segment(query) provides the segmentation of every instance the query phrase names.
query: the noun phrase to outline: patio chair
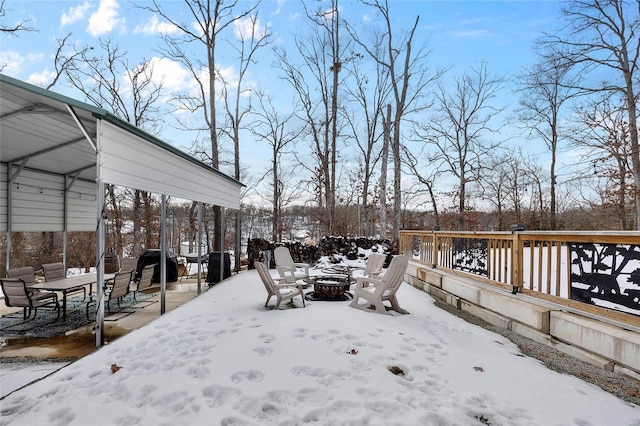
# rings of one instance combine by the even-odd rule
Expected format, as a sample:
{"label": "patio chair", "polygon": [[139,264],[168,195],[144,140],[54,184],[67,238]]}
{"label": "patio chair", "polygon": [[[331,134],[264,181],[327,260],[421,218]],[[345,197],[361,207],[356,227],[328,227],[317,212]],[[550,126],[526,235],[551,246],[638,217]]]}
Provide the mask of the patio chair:
{"label": "patio chair", "polygon": [[122,260],[119,270],[120,271],[129,271],[134,270],[134,274],[137,269],[138,259],[136,258],[127,257],[123,257]]}
{"label": "patio chair", "polygon": [[[121,299],[129,293],[129,286],[131,282],[133,271],[121,271],[116,273],[113,280],[113,284],[106,290],[105,301],[108,311],[112,313],[110,302],[115,300],[119,308]],[[92,296],[86,305],[86,315],[89,320],[89,308],[92,304],[96,304],[96,301]]]}
{"label": "patio chair", "polygon": [[[135,287],[133,291],[133,298],[137,301],[136,297],[136,293],[154,287],[158,287],[158,284],[154,284],[153,281],[154,270],[157,264],[150,264],[145,266],[144,266],[139,279],[132,281]],[[133,273],[135,274],[135,270]]]}
{"label": "patio chair", "polygon": [[369,255],[367,260],[363,274],[366,277],[375,278],[382,273],[382,269],[384,265],[386,258],[384,254],[377,253],[373,253]]}
{"label": "patio chair", "polygon": [[278,310],[282,301],[291,300],[296,296],[301,296],[303,304],[306,308],[302,284],[297,285],[288,283],[282,284],[277,284],[264,263],[260,262],[255,262],[254,264],[263,283],[267,291],[268,295],[264,306],[267,307],[271,297],[276,296],[276,304],[274,309]]}
{"label": "patio chair", "polygon": [[[35,272],[32,266],[25,266],[27,267],[11,268],[6,271],[7,278],[15,279],[19,279],[25,282],[26,286],[31,292],[31,299],[45,299],[50,298],[51,292],[37,289],[32,289],[30,285],[36,284],[35,277]],[[26,308],[25,311],[26,314]]]}
{"label": "patio chair", "polygon": [[28,287],[31,285],[36,284],[35,277],[35,272],[32,266],[28,266],[24,267],[14,268],[7,269],[6,274],[7,278],[11,278],[20,279],[24,281]]}
{"label": "patio chair", "polygon": [[[55,262],[55,263],[42,264],[45,281],[52,281],[62,279],[67,277],[66,270],[62,262]],[[76,290],[67,291],[67,295],[81,292],[83,293],[83,297],[82,301],[86,300],[87,292],[85,287],[81,287]]]}
{"label": "patio chair", "polygon": [[396,293],[403,281],[408,264],[408,257],[404,255],[398,255],[393,258],[385,273],[377,278],[369,277],[357,277],[353,299],[350,305],[351,307],[368,310],[368,306],[358,304],[358,300],[362,298],[371,303],[375,308],[375,312],[383,314],[388,314],[387,309],[383,302],[388,301],[391,305],[390,309],[403,314],[409,313],[400,307],[396,297]]}
{"label": "patio chair", "polygon": [[292,258],[289,249],[281,246],[274,249],[274,258],[277,270],[281,278],[289,284],[294,284],[297,280],[305,278],[309,276],[309,264],[305,263],[295,263]]}
{"label": "patio chair", "polygon": [[59,318],[60,312],[60,306],[58,302],[57,293],[40,291],[30,289],[24,280],[17,278],[2,278],[0,284],[4,297],[5,303],[7,307],[23,307],[23,318],[25,321],[30,317],[32,312],[34,313],[34,319],[37,314],[37,309],[54,309],[58,312],[55,321]]}

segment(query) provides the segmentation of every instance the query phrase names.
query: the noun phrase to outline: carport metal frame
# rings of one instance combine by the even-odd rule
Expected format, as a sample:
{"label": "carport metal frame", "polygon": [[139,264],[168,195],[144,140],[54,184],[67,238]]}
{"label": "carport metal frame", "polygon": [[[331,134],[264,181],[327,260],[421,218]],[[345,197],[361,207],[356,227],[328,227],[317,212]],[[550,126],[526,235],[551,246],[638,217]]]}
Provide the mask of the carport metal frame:
{"label": "carport metal frame", "polygon": [[[107,184],[128,187],[162,195],[161,230],[161,251],[166,252],[165,224],[166,196],[196,201],[199,205],[198,219],[200,223],[202,203],[239,210],[241,183],[123,120],[105,110],[7,76],[0,74],[0,231],[6,231],[7,244],[6,267],[11,267],[11,232],[63,231],[63,260],[66,266],[67,235],[68,231],[96,231],[96,262],[98,278],[98,297],[96,321],[96,345],[101,347],[103,340],[104,300],[105,188]],[[163,313],[166,287],[166,271],[161,267],[161,308]],[[201,224],[199,223],[199,242],[201,234]]]}

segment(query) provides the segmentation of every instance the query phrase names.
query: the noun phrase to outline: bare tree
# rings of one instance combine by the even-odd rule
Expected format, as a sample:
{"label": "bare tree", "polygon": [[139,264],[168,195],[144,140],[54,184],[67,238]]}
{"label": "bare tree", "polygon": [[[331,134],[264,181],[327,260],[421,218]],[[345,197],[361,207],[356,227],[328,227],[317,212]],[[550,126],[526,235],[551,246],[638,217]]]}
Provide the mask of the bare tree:
{"label": "bare tree", "polygon": [[549,229],[556,230],[556,184],[556,168],[558,152],[562,138],[560,126],[562,108],[580,92],[572,88],[579,79],[580,75],[572,75],[570,66],[559,56],[553,53],[540,56],[539,62],[528,69],[520,76],[520,107],[517,112],[520,123],[528,130],[543,140],[551,155],[549,170],[551,179],[550,194],[550,218]]}
{"label": "bare tree", "polygon": [[386,112],[382,114],[383,128],[383,143],[381,155],[381,167],[379,188],[380,198],[380,234],[382,238],[386,238],[387,234],[387,194],[388,172],[389,148],[391,144],[392,108],[390,104],[387,104]]}
{"label": "bare tree", "polygon": [[[22,32],[33,32],[37,31],[30,23],[31,19],[19,20],[14,22],[10,24],[6,23],[7,13],[10,9],[7,9],[5,5],[5,0],[0,0],[0,34],[6,35],[10,35],[18,37]],[[9,64],[3,63],[0,66],[0,71],[4,70],[4,68]]]}
{"label": "bare tree", "polygon": [[288,153],[287,149],[296,139],[301,131],[293,131],[287,127],[289,123],[296,115],[292,112],[286,115],[281,115],[273,104],[272,99],[263,92],[259,92],[257,97],[260,105],[253,113],[257,118],[252,123],[250,129],[253,134],[268,143],[271,148],[271,166],[267,174],[271,173],[272,181],[272,235],[273,241],[282,241],[282,209],[299,195],[295,184],[284,185],[284,180],[291,174],[284,170],[281,160],[283,155]]}
{"label": "bare tree", "polygon": [[496,154],[495,150],[500,146],[500,142],[486,139],[486,134],[497,131],[492,126],[492,118],[502,110],[498,107],[491,105],[491,101],[501,88],[502,79],[492,76],[484,63],[477,69],[473,68],[460,77],[456,78],[450,94],[442,81],[438,82],[439,90],[436,96],[435,115],[428,120],[416,125],[416,134],[435,151],[429,152],[428,159],[439,170],[446,171],[457,177],[458,223],[458,230],[465,230],[465,216],[468,185],[479,180],[481,169],[487,166],[486,159]]}
{"label": "bare tree", "polygon": [[284,71],[284,78],[295,90],[300,106],[299,118],[307,125],[305,129],[315,161],[310,165],[307,157],[300,165],[311,173],[314,194],[319,205],[324,211],[323,224],[327,233],[332,234],[335,209],[337,146],[337,140],[341,126],[338,121],[338,90],[342,85],[339,75],[345,58],[344,52],[348,45],[341,44],[339,31],[340,27],[338,1],[332,0],[330,8],[309,10],[303,2],[307,16],[314,26],[307,38],[295,36],[296,51],[301,56],[301,64],[297,63],[281,49],[275,51],[278,61],[277,66]]}
{"label": "bare tree", "polygon": [[[528,187],[533,183],[525,166],[522,151],[519,152],[509,152],[501,156],[496,156],[488,159],[488,167],[482,169],[482,177],[480,183],[483,199],[495,208],[498,221],[497,230],[507,230],[510,225],[524,224],[524,213],[527,208],[525,201],[531,197]],[[512,223],[507,223],[508,218]]]}
{"label": "bare tree", "polygon": [[409,173],[415,177],[418,182],[426,187],[433,209],[433,213],[435,220],[435,227],[439,229],[440,225],[438,202],[436,195],[436,183],[438,178],[441,173],[439,170],[431,168],[423,168],[414,154],[410,150],[407,146],[403,146],[403,163],[409,168]]}
{"label": "bare tree", "polygon": [[[70,82],[92,103],[102,108],[108,109],[121,118],[150,133],[158,133],[160,125],[159,102],[162,92],[162,82],[154,78],[154,70],[151,62],[143,60],[135,66],[130,66],[126,57],[126,52],[121,50],[109,40],[100,40],[100,49],[95,52],[90,49],[84,49],[68,57],[69,61],[62,68]],[[153,247],[151,234],[155,231],[151,223],[153,219],[153,205],[150,195],[137,190],[133,193],[134,201],[134,209],[143,209],[134,211],[134,236],[133,255],[138,256],[141,248],[139,233],[144,229],[147,249]],[[123,253],[122,229],[123,217],[120,206],[120,196],[113,185],[108,185],[108,201],[111,206],[113,225],[114,251],[119,254]]]}
{"label": "bare tree", "polygon": [[629,152],[634,185],[635,211],[635,229],[640,230],[640,154],[638,128],[638,110],[637,105],[640,98],[638,91],[640,56],[640,2],[636,0],[573,0],[567,2],[561,11],[568,22],[564,31],[552,34],[545,34],[544,44],[562,52],[566,61],[570,64],[584,71],[585,75],[594,70],[609,70],[612,77],[603,82],[592,79],[582,79],[578,87],[586,92],[598,92],[602,91],[613,94],[618,94],[625,100],[631,148]]}
{"label": "bare tree", "polygon": [[[507,201],[510,190],[511,179],[509,167],[505,163],[507,162],[502,158],[492,158],[488,159],[491,163],[488,168],[483,170],[483,175],[480,181],[482,199],[489,203],[495,210],[497,217],[497,230],[505,230],[505,217],[509,208]],[[518,207],[518,203],[516,203],[516,214],[518,223],[521,223]]]}
{"label": "bare tree", "polygon": [[[231,48],[237,51],[237,67],[238,71],[233,82],[226,81],[221,77],[223,85],[222,90],[226,113],[229,125],[222,128],[223,132],[233,141],[234,161],[234,179],[241,181],[240,150],[240,134],[243,119],[252,110],[250,101],[251,89],[244,86],[250,64],[255,64],[255,56],[258,50],[266,46],[270,43],[271,32],[269,27],[261,25],[257,12],[245,18],[234,21],[234,36],[240,43],[230,42]],[[241,213],[238,209],[235,213],[236,238],[235,249],[236,253],[240,253],[242,234]],[[235,270],[240,271],[240,255],[235,257]],[[243,105],[243,98],[249,98],[248,102]]]}
{"label": "bare tree", "polygon": [[6,8],[5,4],[5,0],[0,0],[0,18],[4,21],[0,23],[0,33],[4,34],[8,34],[16,36],[21,32],[28,32],[37,31],[34,27],[30,25],[31,19],[19,20],[16,23],[8,24],[5,22],[7,11],[11,10]]}
{"label": "bare tree", "polygon": [[89,46],[84,46],[82,49],[78,50],[73,47],[68,45],[68,41],[73,33],[69,33],[58,40],[58,47],[54,55],[54,61],[55,75],[51,82],[46,87],[46,89],[50,89],[56,85],[60,78],[69,73],[76,73],[80,71],[76,67],[83,62],[79,58],[86,57],[93,48]]}
{"label": "bare tree", "polygon": [[398,240],[400,226],[402,201],[401,186],[401,163],[400,154],[402,121],[416,108],[416,104],[427,86],[436,76],[428,77],[425,62],[429,52],[424,45],[413,51],[413,39],[419,24],[419,16],[417,16],[413,25],[409,31],[403,34],[396,40],[393,30],[388,0],[380,0],[368,1],[362,0],[363,4],[371,7],[383,18],[382,23],[384,30],[376,36],[372,43],[359,37],[353,27],[350,31],[357,44],[375,61],[387,70],[391,89],[391,100],[393,115],[390,124],[393,133],[390,141],[394,167],[394,216],[393,237],[394,241]]}
{"label": "bare tree", "polygon": [[549,182],[549,177],[545,175],[543,170],[536,158],[531,156],[522,158],[522,166],[524,175],[528,178],[524,186],[528,192],[530,187],[529,204],[529,209],[530,214],[529,223],[536,223],[537,229],[543,229],[545,221],[545,213],[548,209],[546,206],[548,205],[547,194],[544,188]]}
{"label": "bare tree", "polygon": [[[189,13],[185,14],[188,18],[181,22],[177,17],[166,12],[157,0],[153,0],[153,6],[139,6],[143,9],[161,16],[181,31],[179,36],[164,34],[165,48],[161,51],[170,58],[179,62],[189,71],[197,87],[197,94],[187,93],[177,94],[175,98],[182,110],[202,113],[205,128],[194,129],[190,124],[184,124],[186,129],[206,131],[210,144],[210,161],[213,168],[220,169],[220,153],[217,102],[221,94],[218,86],[221,74],[219,66],[222,62],[216,52],[222,34],[236,22],[253,14],[259,3],[248,5],[238,12],[239,0],[226,1],[220,0],[183,0]],[[220,206],[214,206],[214,225],[213,236],[215,248],[224,251],[224,240],[221,236],[222,223]],[[208,73],[201,73],[202,69],[206,69]],[[205,61],[200,60],[204,57]]]}
{"label": "bare tree", "polygon": [[[631,146],[629,125],[626,119],[625,103],[616,103],[608,96],[601,96],[578,109],[579,121],[573,129],[573,146],[583,151],[587,149],[583,156],[586,164],[593,167],[593,174],[604,182],[599,192],[605,204],[614,206],[615,214],[618,218],[621,230],[627,230],[629,226],[628,219],[629,201],[633,200],[634,188],[632,182]],[[590,170],[586,170],[585,176],[589,174]]]}
{"label": "bare tree", "polygon": [[[383,138],[382,119],[385,104],[390,88],[387,70],[376,62],[374,66],[375,72],[371,72],[363,66],[360,55],[357,59],[347,65],[354,82],[346,87],[346,92],[349,105],[344,108],[344,118],[350,130],[350,137],[355,140],[359,154],[359,160],[360,164],[359,177],[361,193],[358,198],[362,200],[362,216],[357,219],[365,224],[364,231],[366,235],[372,235],[372,231],[369,227],[371,217],[370,208],[370,193],[373,186],[372,180],[376,172],[376,166],[379,162],[383,152],[379,147]],[[360,208],[360,201],[358,201],[358,213]]]}
{"label": "bare tree", "polygon": [[224,100],[226,115],[230,126],[226,126],[221,130],[233,141],[234,151],[234,177],[240,181],[240,132],[243,118],[251,112],[251,103],[243,104],[243,98],[249,98],[252,89],[245,86],[245,78],[251,64],[255,64],[255,56],[258,50],[266,46],[270,43],[271,32],[269,27],[261,26],[257,13],[240,20],[234,21],[235,35],[239,42],[237,46],[234,42],[230,43],[231,48],[237,51],[237,66],[238,72],[233,82],[226,81],[221,75],[221,80],[223,84],[222,91],[222,96]]}

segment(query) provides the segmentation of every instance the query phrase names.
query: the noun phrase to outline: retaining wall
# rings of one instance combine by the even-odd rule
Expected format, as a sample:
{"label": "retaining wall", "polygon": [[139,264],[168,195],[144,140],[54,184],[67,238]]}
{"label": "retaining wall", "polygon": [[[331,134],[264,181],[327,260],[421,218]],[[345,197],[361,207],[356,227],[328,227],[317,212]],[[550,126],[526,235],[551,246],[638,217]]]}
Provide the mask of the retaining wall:
{"label": "retaining wall", "polygon": [[597,318],[589,317],[574,311],[568,311],[561,306],[520,294],[513,294],[507,290],[435,269],[425,267],[421,264],[410,262],[405,278],[406,282],[430,294],[435,298],[464,310],[496,326],[503,327],[523,336],[561,351],[589,363],[612,371],[616,370],[622,373],[640,380],[640,333],[632,327],[628,329]]}

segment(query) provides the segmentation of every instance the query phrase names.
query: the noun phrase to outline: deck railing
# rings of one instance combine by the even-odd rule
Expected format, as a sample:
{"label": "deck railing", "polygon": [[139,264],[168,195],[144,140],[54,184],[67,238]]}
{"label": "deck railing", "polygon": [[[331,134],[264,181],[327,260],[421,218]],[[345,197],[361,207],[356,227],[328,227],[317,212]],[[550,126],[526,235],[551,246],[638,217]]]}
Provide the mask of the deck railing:
{"label": "deck railing", "polygon": [[430,267],[473,277],[487,283],[503,287],[510,287],[514,293],[522,291],[561,303],[579,306],[588,305],[634,315],[640,315],[640,232],[557,232],[543,231],[475,232],[419,231],[406,230],[400,232],[399,251],[416,261]]}

